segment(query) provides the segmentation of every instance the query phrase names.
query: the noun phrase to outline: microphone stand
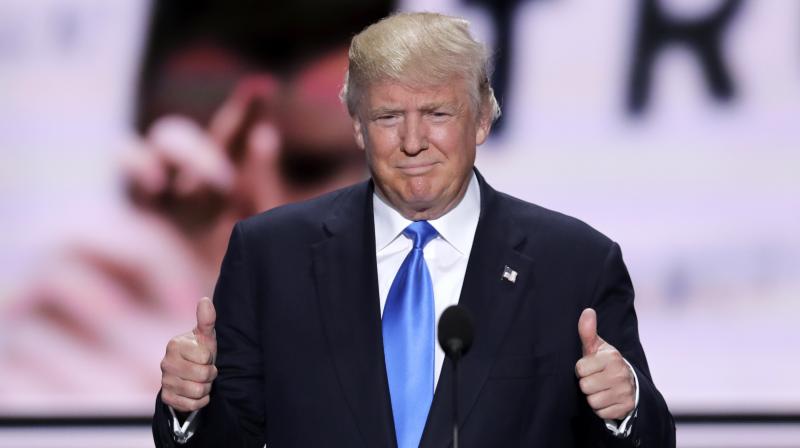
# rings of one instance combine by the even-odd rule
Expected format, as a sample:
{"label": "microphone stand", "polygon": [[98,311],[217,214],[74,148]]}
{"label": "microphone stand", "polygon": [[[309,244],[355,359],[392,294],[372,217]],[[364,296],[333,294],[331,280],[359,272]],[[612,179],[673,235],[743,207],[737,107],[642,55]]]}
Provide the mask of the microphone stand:
{"label": "microphone stand", "polygon": [[453,359],[452,403],[453,405],[452,411],[453,419],[453,448],[459,448],[458,427],[458,401],[457,397],[458,385],[458,368],[457,370],[458,361],[457,359]]}
{"label": "microphone stand", "polygon": [[451,356],[453,377],[452,380],[452,406],[453,428],[453,448],[459,448],[458,413],[458,364],[463,353],[463,342],[460,340],[451,341]]}
{"label": "microphone stand", "polygon": [[473,336],[473,326],[471,318],[467,310],[455,304],[445,310],[439,320],[438,333],[439,342],[446,356],[452,362],[452,422],[453,448],[459,448],[458,390],[458,364],[460,360],[469,350],[472,344]]}

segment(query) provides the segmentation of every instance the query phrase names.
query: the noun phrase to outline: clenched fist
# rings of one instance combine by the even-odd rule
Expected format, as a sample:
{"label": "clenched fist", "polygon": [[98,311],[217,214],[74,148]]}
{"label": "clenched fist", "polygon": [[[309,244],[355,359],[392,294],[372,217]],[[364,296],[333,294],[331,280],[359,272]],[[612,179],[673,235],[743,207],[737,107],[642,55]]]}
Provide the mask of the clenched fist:
{"label": "clenched fist", "polygon": [[588,403],[596,415],[603,419],[610,420],[622,420],[635,408],[636,383],[632,372],[627,363],[617,349],[602,339],[597,333],[597,317],[594,309],[588,308],[581,313],[578,325],[578,330],[583,349],[583,356],[576,364],[575,370],[578,377],[581,390],[586,396]]}
{"label": "clenched fist", "polygon": [[197,325],[192,331],[172,338],[167,345],[166,353],[161,363],[162,377],[161,384],[162,388],[161,398],[164,403],[181,412],[189,412],[201,409],[209,403],[209,396],[213,381],[216,377],[218,372],[214,364],[217,350],[217,345],[214,327],[216,316],[214,306],[210,299],[205,297],[197,304]]}

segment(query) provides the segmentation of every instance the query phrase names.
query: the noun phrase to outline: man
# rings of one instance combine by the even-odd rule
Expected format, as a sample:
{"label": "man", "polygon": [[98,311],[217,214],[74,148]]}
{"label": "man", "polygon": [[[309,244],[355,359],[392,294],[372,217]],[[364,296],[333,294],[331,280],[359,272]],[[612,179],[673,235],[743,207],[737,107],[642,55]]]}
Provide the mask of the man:
{"label": "man", "polygon": [[162,383],[152,427],[159,447],[185,442],[192,446],[356,446],[443,447],[451,443],[452,373],[434,341],[434,322],[444,308],[457,302],[475,317],[475,343],[459,366],[458,398],[461,447],[674,446],[674,424],[664,401],[652,383],[638,336],[632,288],[617,245],[580,221],[523,202],[493,190],[473,167],[477,145],[483,144],[499,111],[488,81],[487,57],[483,46],[471,39],[466,21],[436,14],[397,14],[365,29],[352,40],[343,98],[353,119],[356,143],[364,150],[373,179],[304,203],[282,207],[235,225],[213,300],[204,299],[198,304],[196,329],[171,340],[162,363]]}

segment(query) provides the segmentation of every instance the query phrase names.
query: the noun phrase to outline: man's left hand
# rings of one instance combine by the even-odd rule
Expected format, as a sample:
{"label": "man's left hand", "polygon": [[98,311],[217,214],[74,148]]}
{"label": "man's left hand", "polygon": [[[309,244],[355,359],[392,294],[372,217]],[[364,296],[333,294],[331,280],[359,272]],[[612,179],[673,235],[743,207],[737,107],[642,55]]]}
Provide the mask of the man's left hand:
{"label": "man's left hand", "polygon": [[635,379],[628,365],[618,350],[600,337],[597,333],[597,319],[596,312],[591,308],[587,308],[582,312],[578,324],[578,330],[583,349],[583,356],[576,364],[575,370],[581,390],[586,396],[588,403],[596,415],[605,420],[622,420],[635,408]]}

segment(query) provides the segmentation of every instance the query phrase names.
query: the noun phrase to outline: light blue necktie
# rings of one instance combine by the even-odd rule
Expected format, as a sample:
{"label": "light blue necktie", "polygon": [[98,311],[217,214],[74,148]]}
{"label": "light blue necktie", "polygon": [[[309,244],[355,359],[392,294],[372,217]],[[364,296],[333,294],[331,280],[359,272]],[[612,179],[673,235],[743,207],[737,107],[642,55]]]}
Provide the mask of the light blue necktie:
{"label": "light blue necktie", "polygon": [[423,249],[427,243],[437,236],[437,231],[426,221],[416,221],[409,225],[402,233],[413,240],[413,248],[403,262],[390,288],[383,314],[382,324],[385,360],[398,445],[399,448],[414,448],[418,447],[433,397],[434,389],[434,301],[432,280],[423,256]]}

